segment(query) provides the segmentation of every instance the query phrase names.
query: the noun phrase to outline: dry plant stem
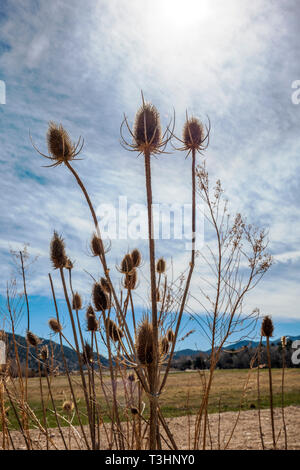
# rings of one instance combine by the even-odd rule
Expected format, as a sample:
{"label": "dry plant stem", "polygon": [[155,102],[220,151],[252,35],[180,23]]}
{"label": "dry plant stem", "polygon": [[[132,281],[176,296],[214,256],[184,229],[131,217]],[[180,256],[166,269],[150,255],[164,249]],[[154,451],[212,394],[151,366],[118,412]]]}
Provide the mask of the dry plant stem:
{"label": "dry plant stem", "polygon": [[3,383],[7,395],[9,399],[10,405],[11,405],[13,410],[20,429],[22,435],[24,439],[27,450],[31,450],[32,448],[30,439],[28,439],[28,436],[26,432],[23,427],[22,423],[20,419],[19,414],[16,408],[13,400],[9,390],[5,382]]}
{"label": "dry plant stem", "polygon": [[[44,370],[47,382],[49,392],[52,404],[53,410],[58,428],[66,451],[68,449],[64,436],[60,423],[57,412],[55,403],[52,392],[51,385],[47,369],[47,365],[45,365]],[[48,438],[48,431],[46,427],[45,426],[46,438]]]}
{"label": "dry plant stem", "polygon": [[273,446],[275,450],[276,448],[276,441],[275,430],[274,419],[273,400],[272,379],[271,363],[270,348],[270,344],[269,337],[266,337],[267,343],[267,356],[268,360],[269,380],[270,401],[270,408],[271,420],[272,432]]}
{"label": "dry plant stem", "polygon": [[251,360],[250,365],[250,367],[244,384],[243,391],[240,402],[239,410],[236,417],[230,436],[224,448],[226,450],[228,447],[231,441],[236,428],[241,414],[243,401],[246,395],[247,391],[247,389],[253,365],[256,359],[256,355],[255,354]]}
{"label": "dry plant stem", "polygon": [[43,424],[46,431],[46,442],[47,450],[49,450],[48,430],[47,423],[46,415],[45,404],[44,400],[42,383],[41,370],[40,362],[38,356],[38,349],[36,346],[36,353],[38,364],[39,383],[40,389],[41,402],[42,406],[43,418]]}
{"label": "dry plant stem", "polygon": [[153,339],[153,360],[149,368],[149,380],[150,392],[149,396],[150,400],[150,449],[155,451],[157,441],[156,437],[157,433],[158,419],[158,398],[157,394],[158,380],[158,330],[157,311],[156,290],[155,252],[154,235],[153,225],[152,208],[152,196],[151,173],[150,151],[145,151],[144,155],[145,159],[145,169],[146,187],[147,199],[148,221],[149,254],[150,262],[150,275],[151,297],[152,317]]}
{"label": "dry plant stem", "polygon": [[[15,327],[13,315],[11,310],[9,293],[7,287],[7,306],[9,314],[13,338],[13,342],[16,362],[17,362],[18,372],[18,379],[21,397],[21,401],[24,405],[26,401],[24,385],[23,378],[20,361],[17,343],[15,336]],[[22,433],[24,432],[26,435],[26,445],[31,446],[31,440],[29,430],[28,422],[28,418],[24,411],[24,406],[21,410],[22,417],[21,422],[22,420]],[[20,423],[19,417],[17,422]]]}
{"label": "dry plant stem", "polygon": [[[110,341],[111,341],[109,336],[108,327],[106,327],[106,341],[109,359],[109,366],[111,382],[112,389],[113,395],[113,403],[112,418],[113,416],[112,424],[112,428],[115,436],[115,420],[117,427],[117,432],[120,450],[124,450],[124,443],[120,419],[119,415],[117,398],[115,384],[116,381],[112,359],[111,345]],[[106,326],[106,316],[104,311],[102,311],[103,321]]]}
{"label": "dry plant stem", "polygon": [[281,405],[282,411],[282,417],[284,433],[285,443],[285,450],[289,449],[288,448],[288,444],[287,433],[285,418],[284,407],[284,390],[285,370],[285,348],[283,345],[282,350],[282,401]]}
{"label": "dry plant stem", "polygon": [[[73,316],[70,302],[67,291],[64,275],[63,268],[60,268],[60,272],[64,293],[65,298],[67,305],[71,322],[72,328],[75,344],[80,373],[84,394],[89,422],[91,439],[93,437],[93,433],[91,420],[90,407],[89,399],[86,382],[83,370],[82,358],[80,352],[77,335],[76,328]],[[92,448],[94,449],[95,442],[92,439]]]}
{"label": "dry plant stem", "polygon": [[[64,366],[68,381],[70,390],[72,395],[74,405],[79,425],[88,450],[90,450],[90,448],[82,423],[77,403],[76,397],[74,391],[73,385],[70,376],[69,371],[64,353],[62,338],[62,335],[60,331],[59,333],[60,343],[60,347],[63,360],[64,364]],[[59,315],[58,310],[55,293],[52,278],[50,272],[48,275],[49,277],[51,288],[54,303],[57,321],[60,323]]]}
{"label": "dry plant stem", "polygon": [[[21,250],[19,253],[20,254],[21,266],[22,275],[24,291],[25,301],[26,299],[27,319],[27,331],[31,330],[30,329],[30,314],[28,297],[27,293],[26,280],[24,264],[23,255]],[[26,358],[25,379],[25,400],[27,401],[28,397],[27,394],[28,380],[28,376],[29,366],[28,368],[29,362],[29,346],[27,342],[26,344]]]}
{"label": "dry plant stem", "polygon": [[191,256],[190,267],[184,291],[179,311],[178,317],[174,334],[174,340],[171,349],[169,358],[163,379],[160,388],[160,394],[163,389],[165,385],[171,365],[172,360],[180,326],[183,313],[185,308],[187,297],[189,292],[190,284],[193,273],[195,261],[195,252],[196,230],[196,153],[194,149],[192,151],[192,235],[192,249]]}
{"label": "dry plant stem", "polygon": [[260,368],[261,352],[262,338],[261,336],[260,341],[258,348],[258,358],[257,365],[258,363],[257,372],[257,392],[258,396],[257,400],[258,406],[258,415],[259,425],[260,437],[263,451],[264,450],[265,450],[262,427],[261,414],[261,406],[260,387]]}

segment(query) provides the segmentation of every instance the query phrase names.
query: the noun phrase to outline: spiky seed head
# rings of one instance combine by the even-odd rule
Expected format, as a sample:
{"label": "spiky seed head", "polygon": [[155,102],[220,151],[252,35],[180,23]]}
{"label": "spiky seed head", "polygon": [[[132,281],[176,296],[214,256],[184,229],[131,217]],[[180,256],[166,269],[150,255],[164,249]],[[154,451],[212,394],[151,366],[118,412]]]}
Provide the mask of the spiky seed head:
{"label": "spiky seed head", "polygon": [[108,318],[107,317],[105,324],[109,336],[114,342],[118,342],[123,337],[123,333],[119,327],[118,327],[114,321]]}
{"label": "spiky seed head", "polygon": [[83,353],[82,356],[84,364],[89,364],[93,363],[94,358],[93,357],[93,351],[91,346],[86,342],[83,349]]}
{"label": "spiky seed head", "polygon": [[126,274],[131,273],[133,269],[133,263],[131,255],[129,253],[125,255],[121,263],[120,270],[121,273]]}
{"label": "spiky seed head", "polygon": [[32,346],[36,348],[41,342],[41,341],[36,335],[29,331],[28,331],[26,335],[26,340],[28,344],[28,345]]}
{"label": "spiky seed head", "polygon": [[93,331],[93,332],[97,331],[98,327],[98,322],[95,314],[94,313],[92,314],[87,315],[87,330],[89,331]]}
{"label": "spiky seed head", "polygon": [[72,401],[68,400],[63,403],[62,408],[65,413],[69,415],[70,414],[71,414],[74,408],[74,403]]}
{"label": "spiky seed head", "polygon": [[137,282],[137,272],[134,268],[130,274],[125,274],[124,285],[125,289],[129,290],[133,290],[136,288]]}
{"label": "spiky seed head", "polygon": [[57,124],[50,120],[47,135],[47,140],[49,153],[53,159],[55,159],[58,163],[62,163],[73,160],[74,155],[74,146],[67,131],[63,127],[61,124]]}
{"label": "spiky seed head", "polygon": [[274,328],[272,320],[269,316],[265,316],[262,323],[261,330],[261,336],[266,337],[272,337],[273,335]]}
{"label": "spiky seed head", "polygon": [[108,309],[109,307],[109,303],[107,295],[99,283],[96,282],[93,287],[93,291],[92,292],[94,307],[96,311],[104,311]]}
{"label": "spiky seed head", "polygon": [[106,278],[102,277],[101,276],[100,283],[100,284],[103,290],[108,294],[110,294],[111,290],[110,285]]}
{"label": "spiky seed head", "polygon": [[203,142],[204,138],[204,129],[203,125],[197,118],[193,117],[188,119],[185,123],[183,130],[183,141],[187,149],[199,149],[199,148]]}
{"label": "spiky seed head", "polygon": [[134,249],[131,253],[132,263],[133,263],[133,267],[136,268],[140,266],[142,261],[142,257],[140,251],[138,249]]}
{"label": "spiky seed head", "polygon": [[58,320],[54,318],[50,318],[48,322],[49,326],[54,333],[60,333],[62,330],[62,326]]}
{"label": "spiky seed head", "polygon": [[161,341],[161,348],[162,354],[166,355],[168,353],[169,349],[169,342],[167,337],[163,337]]}
{"label": "spiky seed head", "polygon": [[135,407],[131,407],[131,414],[134,415],[138,415],[139,413],[138,409]]}
{"label": "spiky seed head", "polygon": [[58,235],[56,231],[54,231],[54,234],[50,244],[50,257],[53,265],[55,269],[58,269],[63,268],[66,266],[68,258],[67,258],[65,250],[65,245],[63,239]]}
{"label": "spiky seed head", "polygon": [[89,315],[95,315],[94,309],[93,309],[92,305],[89,305],[87,308],[86,313],[86,317],[87,319]]}
{"label": "spiky seed head", "polygon": [[145,317],[140,324],[138,328],[136,340],[136,346],[137,356],[141,364],[145,366],[152,364],[153,360],[153,331],[152,324],[150,324],[148,319],[149,318]]}
{"label": "spiky seed head", "polygon": [[40,358],[43,362],[47,361],[48,357],[49,357],[49,353],[47,345],[45,345],[41,348],[40,353]]}
{"label": "spiky seed head", "polygon": [[160,118],[159,114],[157,110],[152,104],[148,103],[143,104],[140,108],[136,114],[134,127],[133,132],[134,137],[137,148],[141,151],[149,150],[150,152],[154,152],[159,149],[159,147],[161,144],[161,131]]}
{"label": "spiky seed head", "polygon": [[281,339],[281,344],[283,349],[285,349],[287,345],[287,340],[286,336],[282,336]]}
{"label": "spiky seed head", "polygon": [[100,256],[102,253],[102,244],[100,238],[94,233],[91,240],[91,250],[94,256]]}
{"label": "spiky seed head", "polygon": [[159,274],[161,274],[165,273],[166,269],[166,263],[164,259],[162,258],[160,258],[157,263],[156,268],[156,269]]}
{"label": "spiky seed head", "polygon": [[172,329],[170,329],[167,331],[167,335],[166,335],[169,342],[172,343],[173,343],[174,339],[175,339],[175,335]]}
{"label": "spiky seed head", "polygon": [[82,299],[79,293],[77,292],[75,292],[74,296],[73,294],[72,306],[73,310],[81,310],[82,308]]}

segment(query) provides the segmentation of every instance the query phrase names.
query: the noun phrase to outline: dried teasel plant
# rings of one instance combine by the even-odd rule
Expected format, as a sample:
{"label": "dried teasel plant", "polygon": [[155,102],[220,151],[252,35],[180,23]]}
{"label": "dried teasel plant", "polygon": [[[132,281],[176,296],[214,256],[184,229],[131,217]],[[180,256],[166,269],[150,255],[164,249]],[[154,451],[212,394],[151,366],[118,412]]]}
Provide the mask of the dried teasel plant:
{"label": "dried teasel plant", "polygon": [[62,330],[62,326],[59,321],[55,318],[51,318],[50,320],[49,318],[48,324],[50,328],[53,332],[53,333],[57,334],[61,332]]}
{"label": "dried teasel plant", "polygon": [[36,349],[41,342],[41,341],[35,334],[30,331],[29,330],[26,334],[26,340],[28,345],[34,347]]}
{"label": "dried teasel plant", "polygon": [[72,142],[70,137],[68,133],[61,124],[57,124],[50,120],[47,135],[47,140],[49,155],[40,152],[33,142],[33,141],[30,135],[32,144],[35,149],[41,156],[54,162],[50,165],[46,165],[49,167],[54,167],[62,164],[66,164],[76,159],[82,150],[84,143],[84,141],[80,136],[76,144]]}
{"label": "dried teasel plant", "polygon": [[134,268],[133,261],[130,253],[127,253],[123,258],[119,267],[118,268],[119,272],[126,275],[126,274],[130,274],[133,272]]}
{"label": "dried teasel plant", "polygon": [[101,284],[96,282],[93,286],[92,294],[94,306],[95,310],[99,312],[100,311],[104,311],[108,309],[109,307],[109,300],[107,295],[105,291],[101,286]]}
{"label": "dried teasel plant", "polygon": [[77,292],[75,292],[73,296],[72,302],[72,306],[73,310],[81,310],[82,308],[82,299],[79,293]]}
{"label": "dried teasel plant", "polygon": [[145,318],[139,323],[136,338],[136,343],[135,345],[139,362],[144,366],[148,366],[153,363],[153,347],[154,349],[153,342],[153,329],[152,325],[147,317],[143,317]]}
{"label": "dried teasel plant", "polygon": [[140,267],[140,266],[142,262],[142,256],[139,250],[138,249],[134,249],[130,254],[132,259],[133,267],[136,268]]}
{"label": "dried teasel plant", "polygon": [[132,290],[136,289],[137,285],[137,273],[136,269],[134,269],[130,272],[132,273],[126,273],[123,282],[123,287],[128,290]]}
{"label": "dried teasel plant", "polygon": [[107,330],[108,334],[109,337],[115,342],[116,342],[120,341],[123,336],[124,336],[122,330],[118,327],[114,321],[108,318],[105,321],[105,326]]}
{"label": "dried teasel plant", "polygon": [[272,432],[273,446],[276,450],[276,440],[275,425],[274,418],[273,399],[273,395],[272,372],[271,356],[270,349],[270,337],[273,337],[274,327],[273,322],[270,316],[264,316],[261,327],[261,336],[266,337],[267,347],[268,370],[269,374],[269,386],[270,408],[271,422]]}
{"label": "dried teasel plant", "polygon": [[65,250],[65,246],[63,238],[59,236],[57,232],[55,231],[54,230],[54,234],[50,244],[50,258],[55,269],[60,269],[66,267],[67,264],[69,260],[68,259]]}
{"label": "dried teasel plant", "polygon": [[87,308],[86,315],[86,319],[87,331],[95,332],[97,331],[99,326],[98,321],[96,317],[96,315],[92,306],[91,305]]}
{"label": "dried teasel plant", "polygon": [[162,258],[160,258],[157,262],[156,266],[156,270],[158,274],[164,274],[166,270],[166,263],[164,259]]}

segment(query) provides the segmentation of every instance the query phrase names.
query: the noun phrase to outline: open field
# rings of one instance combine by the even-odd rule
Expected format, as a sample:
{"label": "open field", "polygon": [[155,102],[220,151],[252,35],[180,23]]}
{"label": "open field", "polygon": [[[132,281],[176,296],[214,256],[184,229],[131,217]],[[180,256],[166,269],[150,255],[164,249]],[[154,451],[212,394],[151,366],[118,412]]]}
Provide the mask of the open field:
{"label": "open field", "polygon": [[[216,370],[215,377],[207,411],[211,413],[240,410],[240,404],[242,410],[247,410],[257,408],[257,370],[250,371],[240,370]],[[164,392],[160,398],[161,408],[166,418],[197,414],[201,401],[201,384],[208,371],[189,371],[185,372],[171,372]],[[285,374],[285,406],[300,406],[300,369],[286,369]],[[58,412],[62,414],[62,404],[69,396],[67,380],[65,376],[52,377],[52,392]],[[37,416],[41,419],[42,415],[39,390],[39,378],[30,378],[28,384],[28,401]],[[262,369],[260,374],[261,408],[269,408],[268,391],[268,370]],[[274,407],[281,407],[281,369],[273,369]],[[79,407],[83,412],[84,400],[79,377],[73,376],[74,385]],[[97,396],[103,412],[104,422],[109,420],[102,391],[97,386]],[[118,400],[124,417],[126,412],[122,380],[120,377]],[[47,418],[51,427],[57,427],[51,408],[49,399],[47,408]],[[17,428],[16,420],[12,409],[10,408],[8,415],[12,428]],[[46,379],[42,378],[44,395],[48,401],[48,392]],[[249,379],[245,396],[241,405],[242,392],[248,377]],[[148,400],[143,396],[146,405],[144,416],[148,417]],[[107,384],[107,393],[110,394],[110,380],[108,376],[105,380]],[[88,421],[83,413],[83,423]],[[73,424],[77,424],[76,419]]]}

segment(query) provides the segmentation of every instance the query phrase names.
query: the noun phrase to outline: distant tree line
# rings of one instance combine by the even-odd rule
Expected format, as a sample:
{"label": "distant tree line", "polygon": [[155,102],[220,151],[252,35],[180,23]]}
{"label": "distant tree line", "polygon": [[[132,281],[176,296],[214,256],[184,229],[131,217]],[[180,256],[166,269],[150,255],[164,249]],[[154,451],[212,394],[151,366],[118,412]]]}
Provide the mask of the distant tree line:
{"label": "distant tree line", "polygon": [[[253,348],[248,347],[244,347],[243,350],[236,352],[223,351],[220,356],[217,366],[220,369],[248,369],[252,358],[257,354],[257,347]],[[210,365],[210,358],[209,354],[203,352],[196,356],[183,356],[173,360],[173,367],[180,370],[193,369],[209,369]],[[282,368],[282,349],[281,342],[277,344],[271,344],[271,365],[275,368]],[[292,343],[289,339],[284,353],[285,355],[285,363],[287,368],[300,367],[299,365],[294,365],[291,360],[294,349],[291,348]],[[260,355],[260,364],[267,364],[267,358],[266,347],[262,344]],[[253,365],[257,367],[257,360]]]}

